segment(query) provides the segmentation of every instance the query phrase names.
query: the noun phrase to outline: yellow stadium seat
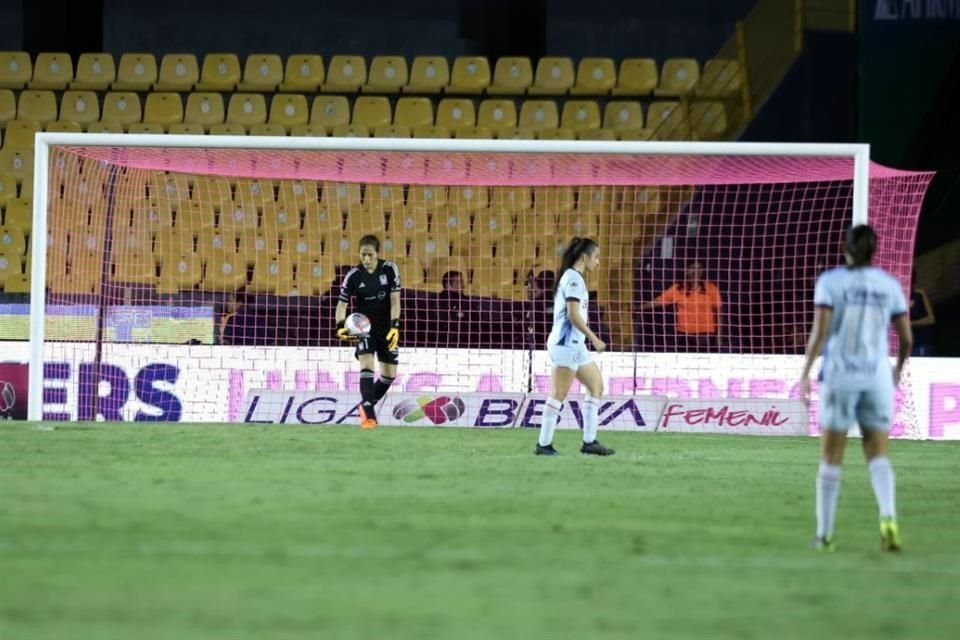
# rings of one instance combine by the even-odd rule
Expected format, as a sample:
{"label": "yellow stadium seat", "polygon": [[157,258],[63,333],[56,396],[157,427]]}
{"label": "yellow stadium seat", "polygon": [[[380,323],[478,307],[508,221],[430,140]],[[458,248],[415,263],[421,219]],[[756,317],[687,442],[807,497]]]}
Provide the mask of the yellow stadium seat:
{"label": "yellow stadium seat", "polygon": [[450,207],[454,210],[472,213],[478,212],[487,209],[490,203],[489,194],[487,187],[477,186],[457,186],[450,188],[447,200]]}
{"label": "yellow stadium seat", "polygon": [[157,82],[154,86],[154,91],[177,91],[182,92],[191,91],[199,79],[199,68],[196,56],[191,53],[174,53],[164,55],[161,61]]}
{"label": "yellow stadium seat", "polygon": [[235,93],[230,98],[226,119],[228,124],[238,124],[248,127],[257,124],[266,123],[267,113],[265,100],[263,94],[255,94]]}
{"label": "yellow stadium seat", "polygon": [[570,95],[581,95],[600,96],[608,94],[616,85],[616,72],[614,61],[610,58],[582,58],[578,65],[575,84],[570,90]]}
{"label": "yellow stadium seat", "polygon": [[496,138],[503,140],[531,140],[536,139],[537,135],[535,130],[525,127],[506,127],[496,132]]}
{"label": "yellow stadium seat", "polygon": [[86,131],[90,133],[124,133],[125,131],[124,126],[118,123],[101,122],[92,123],[87,126]]}
{"label": "yellow stadium seat", "polygon": [[209,130],[209,135],[246,135],[247,131],[243,125],[232,123],[225,123],[211,126]]}
{"label": "yellow stadium seat", "polygon": [[17,198],[17,185],[16,181],[12,175],[8,173],[0,173],[0,205],[4,206],[9,202]]}
{"label": "yellow stadium seat", "polygon": [[434,117],[432,101],[428,98],[403,97],[397,100],[395,110],[393,121],[395,124],[408,127],[427,126],[433,125]]}
{"label": "yellow stadium seat", "polygon": [[274,187],[272,182],[268,179],[258,179],[245,178],[236,180],[234,184],[234,200],[238,202],[251,203],[261,209],[266,203],[274,202]]}
{"label": "yellow stadium seat", "polygon": [[362,56],[344,55],[335,55],[331,59],[327,69],[327,77],[320,90],[326,93],[352,93],[357,91],[366,83],[367,69],[365,60]]}
{"label": "yellow stadium seat", "polygon": [[374,212],[381,213],[397,212],[402,210],[404,206],[404,190],[402,185],[394,184],[368,184],[365,191],[364,206],[367,210]]}
{"label": "yellow stadium seat", "polygon": [[352,210],[358,210],[362,208],[362,192],[361,185],[357,183],[334,183],[324,183],[321,199],[321,204],[327,207],[332,211],[345,213]]}
{"label": "yellow stadium seat", "polygon": [[[446,188],[442,186],[426,185],[410,185],[407,197],[407,209],[431,213],[443,210],[447,204],[447,195]],[[393,230],[393,221],[391,221],[391,230]],[[426,226],[421,230],[426,232]]]}
{"label": "yellow stadium seat", "polygon": [[274,92],[283,81],[283,63],[281,57],[275,54],[252,54],[247,56],[244,67],[242,82],[237,86],[237,90],[245,92]]}
{"label": "yellow stadium seat", "polygon": [[27,87],[37,90],[54,90],[63,91],[73,79],[73,63],[69,53],[39,53],[33,67],[33,78]]}
{"label": "yellow stadium seat", "polygon": [[414,58],[408,83],[402,90],[405,93],[425,95],[441,93],[450,81],[450,69],[446,58],[441,56],[418,56]]}
{"label": "yellow stadium seat", "polygon": [[16,255],[23,256],[26,249],[25,235],[23,230],[17,227],[5,225],[0,228],[0,250],[10,255]]}
{"label": "yellow stadium seat", "polygon": [[23,183],[28,177],[32,177],[34,160],[33,155],[33,148],[32,145],[28,148],[9,148],[5,147],[0,153],[0,173],[8,173],[13,175],[17,181]]}
{"label": "yellow stadium seat", "polygon": [[497,244],[504,238],[510,236],[513,232],[513,221],[509,214],[501,212],[485,212],[476,216],[473,227],[473,233],[475,238],[493,245]]}
{"label": "yellow stadium seat", "polygon": [[497,60],[495,67],[492,84],[487,88],[487,95],[522,95],[529,89],[533,82],[533,74],[531,60],[526,57],[502,57]]}
{"label": "yellow stadium seat", "polygon": [[654,130],[649,128],[642,129],[626,130],[619,133],[619,139],[625,141],[644,141],[653,139],[654,135]]}
{"label": "yellow stadium seat", "polygon": [[117,282],[148,285],[155,285],[158,279],[156,272],[155,259],[152,253],[123,253],[115,256],[113,280]]}
{"label": "yellow stadium seat", "polygon": [[305,96],[298,94],[275,94],[271,100],[269,118],[269,123],[282,126],[288,131],[294,127],[308,125],[310,114],[308,104]]}
{"label": "yellow stadium seat", "polygon": [[405,58],[401,56],[375,56],[371,62],[369,73],[366,83],[362,88],[364,93],[398,93],[408,80],[408,66]]}
{"label": "yellow stadium seat", "polygon": [[678,101],[654,101],[649,105],[647,123],[649,128],[653,130],[653,138],[663,140],[680,140],[689,138],[689,129],[686,114],[683,106]]}
{"label": "yellow stadium seat", "polygon": [[711,59],[706,62],[703,68],[703,72],[695,89],[697,96],[711,98],[721,98],[728,97],[739,92],[742,86],[743,76],[738,60],[728,59]]}
{"label": "yellow stadium seat", "polygon": [[[41,130],[40,126],[37,122],[30,120],[15,120],[7,123],[3,144],[3,149],[12,149],[29,150],[33,148],[34,144],[35,134]],[[31,165],[30,169],[31,173],[33,169]],[[0,171],[4,171],[1,167]]]}
{"label": "yellow stadium seat", "polygon": [[10,277],[23,275],[21,261],[21,257],[14,253],[10,253],[0,250],[0,282],[3,282],[6,292],[6,282]]}
{"label": "yellow stadium seat", "polygon": [[12,90],[6,89],[0,89],[0,128],[3,128],[7,122],[16,119],[16,99]]}
{"label": "yellow stadium seat", "polygon": [[236,253],[236,236],[235,229],[207,228],[202,228],[197,233],[197,246],[196,251],[201,258],[205,259],[217,253]]}
{"label": "yellow stadium seat", "polygon": [[450,138],[452,134],[449,128],[441,126],[420,126],[413,129],[413,138],[441,139]]}
{"label": "yellow stadium seat", "polygon": [[492,99],[482,100],[479,109],[477,123],[478,127],[486,127],[494,131],[509,127],[513,127],[517,126],[517,114],[516,107],[513,101],[509,99],[503,100]]}
{"label": "yellow stadium seat", "polygon": [[256,136],[287,136],[287,129],[280,124],[262,123],[250,126],[248,131],[249,135]]}
{"label": "yellow stadium seat", "polygon": [[679,97],[691,91],[699,80],[700,74],[699,63],[693,58],[674,58],[665,60],[661,70],[660,83],[653,95],[660,97]]}
{"label": "yellow stadium seat", "polygon": [[159,125],[165,129],[169,125],[182,122],[184,114],[182,101],[179,93],[169,92],[154,92],[147,95],[144,108],[143,123]]}
{"label": "yellow stadium seat", "polygon": [[390,234],[399,242],[406,242],[414,239],[427,233],[429,229],[429,216],[428,211],[421,206],[412,206],[392,215],[390,221]]}
{"label": "yellow stadium seat", "polygon": [[493,131],[488,127],[460,127],[455,130],[454,137],[458,139],[492,139],[494,135]]}
{"label": "yellow stadium seat", "polygon": [[277,202],[267,201],[263,206],[262,211],[261,228],[275,233],[280,235],[293,231],[298,231],[300,227],[300,214],[295,201],[289,204],[285,201]]}
{"label": "yellow stadium seat", "polygon": [[608,141],[617,139],[617,135],[613,130],[607,129],[593,129],[591,130],[584,130],[577,132],[577,139],[582,140],[593,140]]}
{"label": "yellow stadium seat", "polygon": [[246,285],[246,266],[242,257],[235,253],[229,252],[215,252],[205,259],[204,277],[201,283],[201,288],[208,291],[234,291]]}
{"label": "yellow stadium seat", "polygon": [[330,258],[317,256],[316,258],[294,262],[295,267],[294,284],[298,292],[302,295],[318,295],[326,293],[330,290],[337,276],[333,262]]}
{"label": "yellow stadium seat", "polygon": [[538,62],[533,84],[529,90],[529,95],[564,95],[573,87],[575,79],[574,66],[571,58],[564,57],[543,57]]}
{"label": "yellow stadium seat", "polygon": [[436,259],[427,273],[425,283],[432,289],[442,290],[442,281],[445,274],[453,272],[460,272],[464,286],[468,284],[470,275],[470,269],[467,261],[459,256]]}
{"label": "yellow stadium seat", "polygon": [[564,105],[561,120],[561,127],[568,128],[577,131],[596,129],[600,128],[601,122],[601,117],[599,107],[595,101],[591,100],[567,100]]}
{"label": "yellow stadium seat", "polygon": [[552,128],[550,129],[543,129],[536,132],[536,138],[542,140],[576,140],[577,138],[576,131],[569,128]]}
{"label": "yellow stadium seat", "polygon": [[340,235],[339,229],[336,233],[331,233],[325,236],[308,232],[305,228],[303,232],[291,230],[282,235],[282,252],[295,262],[307,262],[319,259],[324,255],[323,248],[323,242]]}
{"label": "yellow stadium seat", "polygon": [[498,256],[485,264],[474,268],[470,288],[470,294],[491,297],[503,297],[505,291],[511,291],[515,286],[515,272],[512,262]]}
{"label": "yellow stadium seat", "polygon": [[14,51],[2,51],[0,54],[0,88],[17,89],[23,89],[31,79],[33,74],[33,66],[30,57],[26,52]]}
{"label": "yellow stadium seat", "polygon": [[468,99],[443,98],[438,104],[436,118],[436,124],[451,129],[456,129],[462,127],[472,127],[476,125],[476,114],[473,101]]}
{"label": "yellow stadium seat", "polygon": [[455,58],[449,85],[446,89],[446,93],[457,94],[481,94],[489,87],[491,80],[490,66],[486,57],[474,56],[462,56]]}
{"label": "yellow stadium seat", "polygon": [[194,229],[181,226],[164,228],[157,231],[155,237],[154,256],[162,263],[166,263],[168,258],[194,253]]}
{"label": "yellow stadium seat", "polygon": [[17,274],[15,273],[8,276],[4,282],[4,291],[7,293],[30,293],[32,284],[30,275],[24,274]]}
{"label": "yellow stadium seat", "polygon": [[352,210],[347,214],[345,230],[347,235],[353,238],[358,238],[368,234],[372,234],[380,236],[384,234],[386,228],[384,211],[371,209],[361,210]]}
{"label": "yellow stadium seat", "polygon": [[728,128],[725,108],[723,102],[707,101],[695,101],[690,108],[690,121],[695,137],[700,140],[715,140],[724,136]]}
{"label": "yellow stadium seat", "polygon": [[96,93],[92,91],[80,91],[72,90],[64,93],[61,98],[59,119],[62,120],[87,125],[100,120],[100,109]]}
{"label": "yellow stadium seat", "polygon": [[22,197],[8,201],[4,218],[4,225],[22,229],[25,233],[29,233],[32,228],[33,214],[32,202],[29,198]]}
{"label": "yellow stadium seat", "polygon": [[340,96],[317,96],[313,101],[311,108],[310,124],[313,125],[321,126],[328,130],[341,125],[345,125],[350,123],[350,106],[346,97]]}
{"label": "yellow stadium seat", "polygon": [[454,210],[446,211],[435,213],[433,217],[433,228],[435,232],[448,238],[457,246],[463,244],[464,239],[470,237],[471,233],[471,222],[469,213]]}
{"label": "yellow stadium seat", "polygon": [[77,64],[75,80],[69,85],[72,90],[106,91],[116,79],[116,68],[113,56],[108,53],[85,53],[80,55]]}
{"label": "yellow stadium seat", "polygon": [[381,125],[387,125],[391,124],[391,112],[389,100],[384,97],[359,97],[354,102],[351,124],[372,128]]}
{"label": "yellow stadium seat", "polygon": [[57,119],[57,98],[53,91],[43,90],[29,90],[20,92],[18,103],[18,119],[22,121],[31,121],[43,125]]}
{"label": "yellow stadium seat", "polygon": [[625,131],[641,129],[644,127],[644,119],[642,109],[640,103],[636,101],[611,101],[606,104],[604,114],[603,127],[614,131],[619,134]]}
{"label": "yellow stadium seat", "polygon": [[260,256],[254,264],[251,280],[246,290],[257,293],[279,293],[284,294],[292,287],[294,275],[293,270],[293,264],[287,256],[277,255],[271,256]]}
{"label": "yellow stadium seat", "polygon": [[156,291],[161,294],[174,294],[184,290],[194,289],[200,282],[202,278],[202,264],[199,256],[191,252],[171,256],[169,260],[165,259],[162,264]]}
{"label": "yellow stadium seat", "polygon": [[105,95],[100,119],[102,123],[117,124],[124,127],[142,120],[140,99],[136,93],[130,92],[112,92]]}
{"label": "yellow stadium seat", "polygon": [[572,187],[536,187],[534,190],[534,201],[535,209],[540,212],[549,211],[559,214],[565,214],[575,208],[575,194]]}
{"label": "yellow stadium seat", "polygon": [[239,247],[238,251],[244,258],[247,264],[252,266],[258,260],[275,256],[280,252],[280,234],[274,229],[246,229],[238,235]]}
{"label": "yellow stadium seat", "polygon": [[233,91],[241,81],[241,67],[237,55],[232,53],[208,53],[204,58],[199,81],[196,85],[196,91]]}
{"label": "yellow stadium seat", "polygon": [[299,211],[304,211],[310,206],[316,207],[319,201],[319,192],[317,183],[313,181],[293,180],[284,180],[279,183],[279,190],[277,201],[291,207],[295,207]]}
{"label": "yellow stadium seat", "polygon": [[117,91],[137,91],[141,92],[150,90],[157,81],[158,77],[158,69],[155,55],[148,53],[126,53],[121,56],[117,72],[117,81],[112,84],[112,90]]}
{"label": "yellow stadium seat", "polygon": [[613,96],[641,96],[650,95],[658,85],[658,74],[655,60],[651,58],[628,58],[621,61],[616,86],[611,92]]}
{"label": "yellow stadium seat", "polygon": [[223,98],[219,92],[200,92],[192,93],[188,96],[184,117],[184,124],[199,125],[201,128],[201,133],[211,126],[223,123],[225,115]]}
{"label": "yellow stadium seat", "polygon": [[332,129],[331,136],[334,137],[370,137],[370,131],[368,127],[361,125],[338,125]]}
{"label": "yellow stadium seat", "polygon": [[556,103],[552,100],[528,100],[523,103],[521,108],[518,126],[528,128],[537,131],[545,129],[552,129],[558,127],[559,123],[559,118]]}
{"label": "yellow stadium seat", "polygon": [[298,125],[291,128],[290,134],[291,136],[312,137],[327,137],[327,129],[321,125],[310,125]]}
{"label": "yellow stadium seat", "polygon": [[432,232],[428,235],[415,238],[411,240],[409,257],[418,260],[425,270],[429,270],[434,261],[450,257],[450,243],[448,238],[444,235]]}
{"label": "yellow stadium seat", "polygon": [[296,54],[288,57],[285,68],[284,79],[278,90],[284,92],[296,92],[311,93],[316,92],[325,80],[325,67],[321,56],[310,54]]}
{"label": "yellow stadium seat", "polygon": [[491,211],[495,213],[505,213],[512,216],[524,213],[530,209],[532,205],[532,193],[528,187],[493,187],[490,197],[490,203]]}
{"label": "yellow stadium seat", "polygon": [[201,125],[190,123],[177,123],[169,126],[167,131],[171,134],[182,135],[203,135],[209,132]]}
{"label": "yellow stadium seat", "polygon": [[382,138],[408,138],[412,137],[412,133],[409,127],[400,125],[379,125],[373,129],[373,137]]}

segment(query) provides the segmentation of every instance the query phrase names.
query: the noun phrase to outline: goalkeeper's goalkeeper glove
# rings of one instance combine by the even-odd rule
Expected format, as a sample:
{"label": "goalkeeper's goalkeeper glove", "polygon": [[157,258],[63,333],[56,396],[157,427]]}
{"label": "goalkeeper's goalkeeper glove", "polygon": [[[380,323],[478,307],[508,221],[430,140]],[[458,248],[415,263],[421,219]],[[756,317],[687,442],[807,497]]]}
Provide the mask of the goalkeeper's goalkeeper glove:
{"label": "goalkeeper's goalkeeper glove", "polygon": [[350,334],[348,330],[345,326],[345,320],[341,320],[336,323],[336,328],[335,332],[337,337],[342,341],[351,342],[355,342],[359,340],[359,338]]}
{"label": "goalkeeper's goalkeeper glove", "polygon": [[396,319],[392,321],[392,326],[386,335],[387,347],[389,351],[393,351],[397,349],[399,341],[399,332],[400,320]]}

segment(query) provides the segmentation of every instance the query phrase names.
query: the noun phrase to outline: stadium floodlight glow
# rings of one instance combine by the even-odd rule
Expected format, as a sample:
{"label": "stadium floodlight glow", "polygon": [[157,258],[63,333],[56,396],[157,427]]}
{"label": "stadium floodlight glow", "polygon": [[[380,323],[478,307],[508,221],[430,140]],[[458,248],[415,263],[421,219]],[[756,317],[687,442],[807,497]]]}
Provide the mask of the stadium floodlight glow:
{"label": "stadium floodlight glow", "polygon": [[[380,256],[398,262],[404,282],[404,346],[438,353],[451,348],[473,350],[478,367],[523,367],[507,377],[530,389],[540,372],[541,330],[550,297],[545,293],[560,250],[572,235],[594,235],[601,244],[603,270],[593,282],[600,318],[616,356],[609,364],[639,378],[671,374],[663,358],[643,357],[701,349],[704,372],[714,351],[742,354],[742,366],[757,380],[766,355],[798,352],[798,328],[807,329],[815,272],[838,261],[841,232],[849,223],[871,221],[880,234],[879,263],[908,283],[916,219],[931,174],[901,172],[870,163],[867,144],[477,140],[40,133],[36,135],[32,237],[48,239],[31,253],[29,418],[39,421],[43,414],[44,362],[64,362],[84,372],[71,394],[94,397],[92,419],[130,396],[164,392],[163,380],[110,381],[110,358],[135,344],[155,344],[153,364],[162,365],[168,345],[187,343],[210,375],[195,384],[211,384],[210,402],[223,402],[231,372],[218,370],[219,351],[250,343],[272,346],[278,372],[291,365],[321,372],[330,353],[332,314],[325,306],[339,266],[355,263],[358,234],[372,232],[385,241]],[[711,339],[684,341],[675,305],[643,310],[695,261],[723,296]],[[442,289],[446,273],[460,273],[464,297]],[[699,359],[686,357],[678,374],[696,381]],[[527,352],[527,357],[492,363],[490,353]],[[67,329],[55,319],[61,312],[84,318]],[[352,352],[342,349],[343,362],[352,362]],[[748,396],[757,390],[725,389]]]}

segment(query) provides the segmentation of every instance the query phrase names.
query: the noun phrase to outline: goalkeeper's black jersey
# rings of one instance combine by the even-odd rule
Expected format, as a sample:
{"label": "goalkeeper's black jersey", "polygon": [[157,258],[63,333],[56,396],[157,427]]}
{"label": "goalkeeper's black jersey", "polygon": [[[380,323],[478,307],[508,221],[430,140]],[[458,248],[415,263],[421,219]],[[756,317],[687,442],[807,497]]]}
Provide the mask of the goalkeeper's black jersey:
{"label": "goalkeeper's black jersey", "polygon": [[339,300],[348,304],[354,299],[352,312],[365,314],[372,323],[371,335],[385,336],[390,327],[390,293],[401,291],[399,269],[395,263],[379,259],[376,267],[371,274],[361,265],[355,266],[346,274],[340,288]]}

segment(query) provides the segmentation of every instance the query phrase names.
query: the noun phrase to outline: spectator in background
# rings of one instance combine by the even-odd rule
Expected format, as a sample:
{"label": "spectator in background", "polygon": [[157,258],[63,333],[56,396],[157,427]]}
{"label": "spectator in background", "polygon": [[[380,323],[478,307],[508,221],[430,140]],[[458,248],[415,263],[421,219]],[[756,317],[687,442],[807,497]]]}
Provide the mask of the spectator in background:
{"label": "spectator in background", "polygon": [[925,291],[916,287],[916,272],[912,271],[909,307],[911,327],[913,330],[914,342],[911,355],[918,356],[930,356],[934,355],[933,343],[935,334],[935,316],[933,308]]}
{"label": "spectator in background", "polygon": [[527,293],[529,304],[524,305],[523,320],[523,329],[525,337],[524,345],[528,348],[535,349],[541,349],[546,342],[552,327],[553,319],[553,302],[556,279],[553,270],[545,270],[535,273],[531,270],[527,275],[526,280]]}
{"label": "spectator in background", "polygon": [[465,346],[465,342],[474,337],[465,331],[467,319],[466,298],[464,291],[464,281],[463,274],[458,271],[446,271],[441,278],[442,291],[437,295],[437,316],[434,323],[429,323],[437,333],[429,342],[439,347],[454,347]]}
{"label": "spectator in background", "polygon": [[720,317],[723,302],[720,291],[716,285],[704,279],[704,270],[701,262],[695,261],[687,265],[683,282],[674,284],[652,301],[643,303],[642,309],[649,310],[676,304],[676,325],[677,349],[689,351],[709,351],[718,350],[721,345],[722,331]]}

